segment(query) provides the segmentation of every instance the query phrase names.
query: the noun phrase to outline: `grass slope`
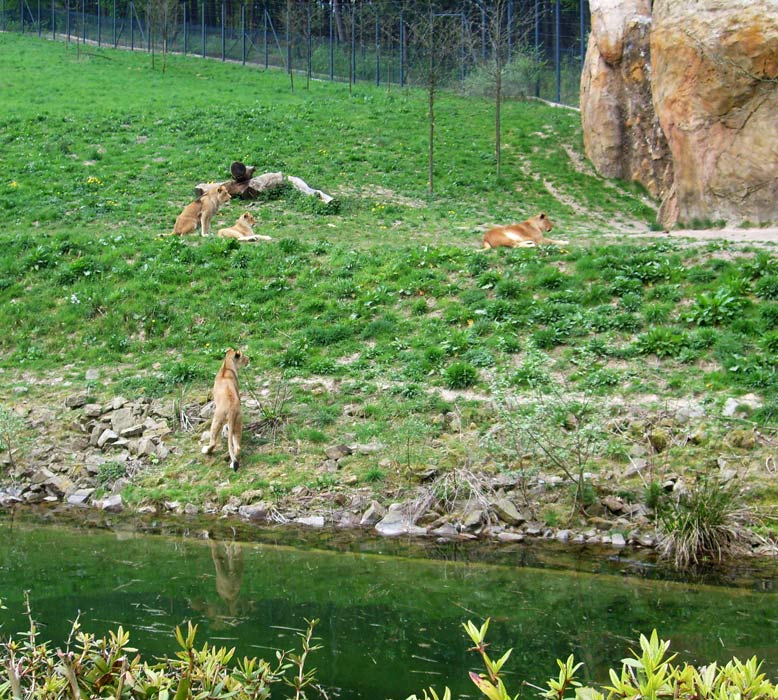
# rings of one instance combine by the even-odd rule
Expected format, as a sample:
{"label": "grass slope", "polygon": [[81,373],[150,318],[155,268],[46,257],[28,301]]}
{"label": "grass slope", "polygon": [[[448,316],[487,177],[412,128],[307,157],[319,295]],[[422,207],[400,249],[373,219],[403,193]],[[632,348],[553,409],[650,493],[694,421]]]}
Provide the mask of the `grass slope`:
{"label": "grass slope", "polygon": [[[412,484],[417,468],[516,469],[516,458],[490,448],[484,438],[495,420],[486,400],[498,384],[524,399],[551,386],[595,399],[612,418],[627,405],[660,407],[628,435],[614,433],[586,469],[617,469],[637,443],[663,471],[703,465],[719,450],[732,424],[712,421],[712,438],[693,451],[687,427],[675,426],[662,455],[645,440],[653,421],[670,399],[693,398],[715,416],[726,397],[754,391],[765,405],[752,418],[769,433],[775,416],[778,303],[778,262],[773,252],[715,243],[691,248],[666,241],[613,242],[614,231],[647,230],[654,217],[653,205],[638,187],[599,179],[583,162],[578,113],[533,102],[508,102],[503,107],[503,180],[494,179],[492,104],[442,93],[436,102],[435,195],[428,195],[426,94],[313,81],[308,89],[283,74],[169,55],[164,73],[148,56],[0,34],[0,142],[0,368],[5,376],[0,405],[53,400],[57,393],[83,386],[100,400],[118,392],[204,401],[225,347],[242,346],[253,359],[243,382],[254,401],[250,418],[279,432],[249,434],[242,473],[229,476],[219,461],[201,461],[192,435],[178,435],[180,449],[151,478],[137,478],[130,497],[217,502],[254,487],[282,493],[301,483],[315,489],[371,484],[385,494]],[[247,246],[214,238],[163,238],[198,182],[226,179],[233,159],[295,175],[338,198],[334,207],[292,192],[249,205],[236,201],[219,213],[213,228],[232,222],[248,206],[273,243]],[[524,219],[542,209],[557,223],[554,235],[571,239],[569,249],[478,252],[481,231],[488,225]],[[351,440],[384,444],[379,456],[356,456],[337,474],[321,470],[323,444]],[[100,367],[111,385],[88,384],[83,375],[88,367]],[[458,413],[460,428],[452,431],[441,415]],[[749,463],[764,458],[758,450],[737,457]]]}

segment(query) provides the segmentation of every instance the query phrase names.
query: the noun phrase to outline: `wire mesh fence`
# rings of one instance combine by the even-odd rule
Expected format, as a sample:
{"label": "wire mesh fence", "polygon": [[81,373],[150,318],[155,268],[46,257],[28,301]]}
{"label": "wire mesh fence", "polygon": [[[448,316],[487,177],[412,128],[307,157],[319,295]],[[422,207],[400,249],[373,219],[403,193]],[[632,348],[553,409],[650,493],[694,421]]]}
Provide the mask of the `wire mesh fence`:
{"label": "wire mesh fence", "polygon": [[264,2],[237,0],[0,0],[0,29],[51,38],[151,52],[173,52],[287,70],[293,75],[353,83],[368,81],[377,85],[428,86],[432,80],[437,87],[487,94],[493,89],[495,61],[500,71],[503,96],[534,96],[564,104],[577,105],[580,77],[589,25],[588,0],[427,0],[421,3],[404,0],[281,0]]}

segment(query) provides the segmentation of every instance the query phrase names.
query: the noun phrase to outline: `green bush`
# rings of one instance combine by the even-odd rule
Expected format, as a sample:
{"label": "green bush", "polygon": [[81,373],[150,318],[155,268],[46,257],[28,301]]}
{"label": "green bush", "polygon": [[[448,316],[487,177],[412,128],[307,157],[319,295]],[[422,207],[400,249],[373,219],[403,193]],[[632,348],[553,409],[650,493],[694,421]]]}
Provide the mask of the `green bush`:
{"label": "green bush", "polygon": [[739,495],[732,482],[724,483],[715,478],[704,478],[674,499],[666,499],[659,510],[657,520],[660,536],[660,551],[662,556],[673,559],[678,569],[685,569],[706,560],[720,561],[727,555],[737,550],[742,538],[739,522],[747,515],[740,502]]}
{"label": "green bush", "polygon": [[473,386],[478,380],[478,371],[472,364],[458,360],[447,367],[444,373],[445,384],[450,389],[464,389]]}

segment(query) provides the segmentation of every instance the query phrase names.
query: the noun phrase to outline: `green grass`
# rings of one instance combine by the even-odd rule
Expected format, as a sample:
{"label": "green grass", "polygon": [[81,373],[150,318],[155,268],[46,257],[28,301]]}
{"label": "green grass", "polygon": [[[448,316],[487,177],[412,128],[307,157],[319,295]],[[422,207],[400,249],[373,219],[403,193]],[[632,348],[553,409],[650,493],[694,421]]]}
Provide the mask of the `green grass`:
{"label": "green grass", "polygon": [[[314,82],[292,92],[285,74],[169,55],[164,73],[143,55],[0,34],[0,169],[0,364],[11,384],[32,376],[66,375],[78,387],[86,367],[102,367],[113,383],[104,392],[174,396],[186,391],[203,401],[226,346],[242,346],[253,360],[246,378],[288,384],[292,390],[275,439],[247,443],[241,475],[224,474],[229,483],[250,483],[252,469],[282,489],[299,483],[323,487],[346,478],[404,482],[412,462],[447,468],[468,459],[492,420],[484,402],[496,377],[505,375],[518,393],[554,374],[575,390],[608,398],[656,393],[702,397],[711,404],[747,390],[767,397],[778,388],[775,368],[778,262],[773,252],[645,241],[610,243],[614,223],[646,231],[654,217],[653,205],[638,186],[604,181],[583,167],[579,114],[530,101],[507,102],[503,109],[503,179],[495,178],[491,102],[441,93],[436,108],[436,193],[428,196],[426,94],[416,91]],[[217,215],[216,228],[250,207],[258,220],[257,232],[274,236],[271,244],[245,245],[214,238],[164,237],[197,183],[226,179],[233,159],[298,176],[338,198],[330,208],[289,191],[253,204],[234,201]],[[523,219],[542,210],[556,222],[555,234],[572,240],[566,249],[478,251],[483,227]],[[180,459],[161,466],[179,485],[156,484],[153,496],[205,498],[197,483],[211,483],[222,466],[217,460],[192,473],[198,447],[187,436]],[[342,441],[344,435],[367,436],[388,446],[383,455],[398,467],[377,466],[375,456],[353,455],[344,471],[316,478],[323,443]],[[440,429],[439,416],[456,408],[470,410],[474,441],[455,439]],[[44,389],[31,384],[25,397],[44,400]],[[345,415],[349,402],[363,406],[363,415]],[[4,389],[0,402],[14,402]]]}

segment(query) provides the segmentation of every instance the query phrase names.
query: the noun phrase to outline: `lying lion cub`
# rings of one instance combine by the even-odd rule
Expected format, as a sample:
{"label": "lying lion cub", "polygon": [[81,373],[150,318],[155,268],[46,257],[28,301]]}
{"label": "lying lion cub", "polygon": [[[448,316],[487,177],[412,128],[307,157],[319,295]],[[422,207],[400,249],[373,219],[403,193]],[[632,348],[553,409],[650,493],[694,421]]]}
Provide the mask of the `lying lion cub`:
{"label": "lying lion cub", "polygon": [[173,231],[173,235],[181,235],[195,232],[199,224],[201,228],[201,235],[205,236],[210,233],[210,225],[212,217],[216,214],[220,206],[230,201],[231,197],[226,188],[221,185],[210,189],[200,197],[186,206],[176,220]]}
{"label": "lying lion cub", "polygon": [[227,438],[231,469],[238,471],[241,446],[240,446],[242,434],[242,416],[238,380],[238,369],[249,365],[248,356],[231,348],[226,353],[224,360],[216,376],[213,388],[214,412],[210,432],[209,444],[201,449],[204,454],[210,454],[218,442],[222,428],[226,424],[228,429]]}
{"label": "lying lion cub", "polygon": [[540,213],[519,224],[495,227],[486,232],[483,239],[483,249],[499,247],[529,247],[548,244],[566,245],[569,241],[547,238],[543,234],[553,229],[553,224],[545,213]]}
{"label": "lying lion cub", "polygon": [[257,222],[250,212],[246,211],[240,216],[232,227],[223,228],[218,231],[218,236],[226,238],[236,239],[242,241],[273,240],[269,236],[254,234],[252,226]]}

